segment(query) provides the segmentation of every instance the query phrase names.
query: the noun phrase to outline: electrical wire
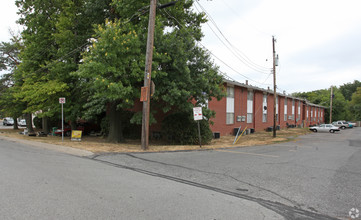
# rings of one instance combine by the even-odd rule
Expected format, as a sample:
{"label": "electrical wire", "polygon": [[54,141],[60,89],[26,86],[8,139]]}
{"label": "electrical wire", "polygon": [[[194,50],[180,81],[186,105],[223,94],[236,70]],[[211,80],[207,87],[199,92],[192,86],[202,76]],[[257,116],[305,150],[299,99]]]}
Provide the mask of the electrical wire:
{"label": "electrical wire", "polygon": [[[247,19],[246,18],[242,18],[242,19],[247,25],[251,27],[258,32],[269,37],[272,37],[273,35],[264,31],[257,27],[254,26],[256,25],[251,25]],[[220,0],[222,1],[224,5],[226,5],[231,12],[239,18],[240,18],[238,13],[227,3],[228,2],[224,0]]]}
{"label": "electrical wire", "polygon": [[[269,68],[259,65],[255,63],[251,60],[241,51],[232,44],[225,36],[216,23],[212,17],[199,2],[196,2],[203,11],[207,16],[208,18],[211,22],[216,28],[221,35],[227,42],[232,48],[242,54],[240,54],[240,55],[244,61],[248,63],[245,65],[251,64],[249,65],[253,65],[257,68],[258,68],[266,70],[269,70]],[[199,11],[196,5],[195,4],[195,8]],[[208,25],[208,22],[207,23]]]}
{"label": "electrical wire", "polygon": [[[258,84],[265,85],[272,85],[270,84],[265,84],[252,79],[243,74],[236,70],[228,64],[213,53],[208,49],[200,42],[197,41],[197,45],[198,44],[207,51],[215,58],[218,60],[230,69],[236,73],[249,80],[254,82]],[[176,21],[179,25],[180,26],[184,28],[187,32],[188,33],[195,38],[193,34],[187,30],[185,26],[183,25],[173,16],[165,9],[164,8],[161,12],[162,14],[163,10],[168,16]]]}
{"label": "electrical wire", "polygon": [[[231,50],[227,45],[226,47],[243,63],[250,68],[258,72],[269,74],[269,70],[271,69],[257,64],[254,62],[245,54],[231,43],[223,33],[218,26],[212,17],[198,1],[196,2],[202,10],[207,16],[209,20],[213,24],[220,34],[232,48]],[[215,35],[216,35],[218,39],[220,39],[223,44],[225,44],[218,36],[215,32],[210,26],[208,22],[207,23],[207,24]],[[195,4],[195,8],[200,12],[197,6]],[[236,56],[234,53],[235,51],[237,54]]]}

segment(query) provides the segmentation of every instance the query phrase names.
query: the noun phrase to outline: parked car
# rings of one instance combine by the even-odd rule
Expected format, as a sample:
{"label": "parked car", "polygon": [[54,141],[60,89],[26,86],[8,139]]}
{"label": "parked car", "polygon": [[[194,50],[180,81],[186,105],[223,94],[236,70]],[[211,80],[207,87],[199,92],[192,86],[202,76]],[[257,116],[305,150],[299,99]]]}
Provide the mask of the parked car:
{"label": "parked car", "polygon": [[342,129],[344,129],[349,128],[349,124],[344,121],[334,121],[336,122],[332,122],[332,126],[333,125]]}
{"label": "parked car", "polygon": [[18,123],[18,126],[23,127],[27,126],[26,125],[26,120],[25,119],[21,119]]}
{"label": "parked car", "polygon": [[[71,136],[71,127],[68,125],[64,125],[64,136]],[[61,129],[56,129],[54,133],[56,135],[60,135],[61,137],[62,133],[62,129],[60,128]]]}
{"label": "parked car", "polygon": [[331,124],[322,124],[320,125],[311,127],[308,129],[314,132],[327,132],[334,133],[335,131],[339,131],[341,130],[337,127]]}
{"label": "parked car", "polygon": [[[96,124],[85,122],[81,123],[78,123],[76,129],[77,130],[81,130],[83,135],[88,135],[92,132],[96,132],[100,131],[100,126]],[[71,136],[71,131],[72,133],[71,127],[69,124],[65,124],[67,125],[64,125],[64,136]],[[61,128],[59,128],[54,131],[55,135],[61,135],[62,133],[62,132]]]}
{"label": "parked car", "polygon": [[14,125],[14,121],[13,118],[7,117],[3,119],[3,125],[5,126],[9,126]]}
{"label": "parked car", "polygon": [[353,127],[356,127],[356,123],[349,121],[347,121],[348,124]]}

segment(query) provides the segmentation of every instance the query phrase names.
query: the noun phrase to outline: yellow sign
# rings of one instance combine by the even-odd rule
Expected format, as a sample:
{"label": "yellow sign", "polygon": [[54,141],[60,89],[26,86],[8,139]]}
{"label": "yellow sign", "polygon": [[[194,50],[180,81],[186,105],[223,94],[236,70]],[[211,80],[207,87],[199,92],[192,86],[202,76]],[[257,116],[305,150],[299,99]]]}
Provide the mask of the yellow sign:
{"label": "yellow sign", "polygon": [[81,141],[82,131],[80,130],[72,130],[72,134],[71,139],[73,141]]}

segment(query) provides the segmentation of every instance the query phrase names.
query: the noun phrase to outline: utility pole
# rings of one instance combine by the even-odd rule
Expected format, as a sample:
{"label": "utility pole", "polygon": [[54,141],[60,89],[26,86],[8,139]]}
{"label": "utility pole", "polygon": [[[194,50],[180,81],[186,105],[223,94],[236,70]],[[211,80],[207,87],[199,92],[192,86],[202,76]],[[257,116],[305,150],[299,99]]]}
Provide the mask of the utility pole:
{"label": "utility pole", "polygon": [[277,121],[276,104],[277,99],[276,82],[276,60],[275,43],[276,40],[275,40],[274,36],[272,36],[273,54],[273,75],[274,93],[274,114],[273,131],[273,137],[276,137],[276,125]]}
{"label": "utility pole", "polygon": [[144,82],[144,86],[142,89],[142,97],[144,97],[143,102],[142,123],[141,146],[142,150],[147,150],[149,143],[149,124],[150,102],[150,86],[151,82],[152,60],[153,55],[154,33],[155,28],[156,6],[156,0],[150,0],[150,10],[149,17],[148,32],[147,43],[146,56],[145,69]]}
{"label": "utility pole", "polygon": [[333,88],[331,85],[330,103],[330,115],[329,122],[331,125],[332,121],[332,108],[333,102],[332,104],[333,100]]}

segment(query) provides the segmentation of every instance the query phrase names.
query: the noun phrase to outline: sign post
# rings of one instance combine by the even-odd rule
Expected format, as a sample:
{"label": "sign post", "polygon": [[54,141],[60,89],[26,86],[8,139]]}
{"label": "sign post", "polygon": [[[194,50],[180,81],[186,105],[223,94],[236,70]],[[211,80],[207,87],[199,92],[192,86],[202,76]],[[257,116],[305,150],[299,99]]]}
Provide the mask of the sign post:
{"label": "sign post", "polygon": [[200,126],[199,121],[203,119],[202,111],[202,107],[194,107],[193,110],[194,120],[196,120],[198,124],[198,130],[199,140],[200,148],[202,147],[201,143],[201,139]]}
{"label": "sign post", "polygon": [[59,98],[59,103],[61,104],[61,108],[62,122],[62,143],[64,140],[64,119],[63,108],[63,104],[65,104],[66,100],[66,99],[62,97],[63,98]]}

